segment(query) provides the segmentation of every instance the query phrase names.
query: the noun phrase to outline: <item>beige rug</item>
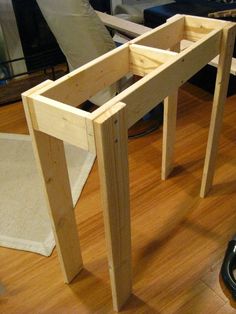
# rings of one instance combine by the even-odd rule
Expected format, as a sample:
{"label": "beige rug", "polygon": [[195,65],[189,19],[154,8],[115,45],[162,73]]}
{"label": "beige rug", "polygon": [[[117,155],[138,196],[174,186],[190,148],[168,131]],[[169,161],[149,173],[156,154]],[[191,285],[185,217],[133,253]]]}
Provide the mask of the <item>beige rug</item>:
{"label": "beige rug", "polygon": [[[42,190],[41,182],[37,172],[30,137],[26,135],[17,135],[0,133],[0,246],[17,249],[35,252],[46,256],[50,255],[55,245],[54,239],[50,223],[45,199]],[[93,164],[95,157],[94,155],[71,145],[65,145],[67,162],[74,205],[79,197]]]}

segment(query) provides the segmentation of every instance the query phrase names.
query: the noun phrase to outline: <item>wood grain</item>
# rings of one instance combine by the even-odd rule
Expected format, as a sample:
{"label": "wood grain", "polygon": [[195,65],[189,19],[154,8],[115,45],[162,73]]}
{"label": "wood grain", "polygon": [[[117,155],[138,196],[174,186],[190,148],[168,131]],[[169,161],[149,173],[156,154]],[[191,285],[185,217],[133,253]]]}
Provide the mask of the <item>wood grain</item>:
{"label": "wood grain", "polygon": [[115,83],[129,72],[129,53],[128,44],[125,44],[120,47],[116,48],[89,62],[59,79],[47,90],[42,93],[43,96],[74,106],[78,106],[93,96],[104,88]]}
{"label": "wood grain", "polygon": [[[164,64],[145,76],[141,79],[107,102],[91,114],[94,118],[113,106],[116,102],[124,102],[127,106],[127,111],[128,127],[130,127],[165,98],[171,94],[205,65],[214,57],[218,54],[221,35],[221,31],[212,31],[202,39],[192,45]],[[192,60],[196,60],[193,64]],[[152,91],[157,91],[156,93]]]}
{"label": "wood grain", "polygon": [[[151,29],[145,26],[141,25],[131,22],[122,20],[122,19],[99,12],[97,12],[99,16],[105,25],[114,29],[121,30],[125,31],[131,38],[139,36],[139,35],[144,35],[143,37],[144,39],[147,34],[145,35],[144,34],[151,30]],[[148,42],[152,47],[165,48],[167,43],[166,34],[165,35],[156,39],[154,37],[152,43]],[[232,57],[231,74],[236,75],[236,59]],[[226,22],[221,20],[219,24],[212,19],[211,18],[210,23],[211,23],[210,28],[211,29],[217,26],[222,25]],[[190,21],[189,26],[195,29],[195,33],[197,27],[199,27],[198,19],[195,15],[194,19],[198,21],[193,27],[193,20],[188,20]],[[218,56],[208,63],[217,68],[219,60]],[[181,50],[193,42],[185,40],[181,40]],[[166,20],[169,22],[172,22],[177,20],[182,16],[178,14]],[[179,35],[184,32],[184,19],[182,22],[181,29],[178,29]],[[176,28],[170,32],[173,34],[176,32]],[[207,21],[208,27],[209,31],[209,18]],[[180,35],[179,40],[183,39]],[[133,43],[137,43],[136,39]],[[147,45],[147,41],[145,44]]]}
{"label": "wood grain", "polygon": [[114,310],[120,310],[130,296],[132,287],[131,268],[131,243],[130,220],[129,176],[128,159],[128,146],[127,141],[128,137],[127,128],[127,121],[125,104],[119,102],[107,112],[103,114],[94,121],[94,125],[100,181],[102,202],[108,255],[109,270],[111,282]]}
{"label": "wood grain", "polygon": [[130,45],[130,64],[131,72],[136,75],[141,76],[143,76],[149,73],[157,68],[157,67],[166,62],[172,58],[177,54],[175,53],[170,51],[149,47],[135,44],[131,44],[133,45]]}
{"label": "wood grain", "polygon": [[173,168],[173,160],[174,148],[176,128],[177,110],[178,96],[178,91],[177,91],[164,100],[164,106],[163,135],[162,158],[162,169],[161,174],[162,180],[166,180],[167,178],[170,174]]}
{"label": "wood grain", "polygon": [[[175,165],[172,176],[164,182],[160,178],[162,134],[161,129],[145,137],[128,141],[131,197],[131,214],[133,269],[133,293],[121,313],[150,313],[213,314],[218,313],[230,314],[236,311],[236,303],[225,294],[219,281],[218,265],[222,261],[228,240],[235,234],[236,208],[236,147],[235,143],[236,133],[235,123],[236,119],[236,95],[227,99],[215,175],[215,183],[207,199],[199,199],[199,190],[211,109],[212,96],[196,87],[186,84],[179,90],[179,100],[175,150]],[[80,240],[85,269],[67,286],[63,283],[56,250],[47,258],[36,254],[2,248],[0,248],[0,312],[12,314],[39,313],[67,313],[71,314],[84,313],[113,313],[106,250],[102,211],[100,201],[100,190],[97,165],[96,163],[87,182],[75,211],[77,224],[80,231]],[[22,119],[23,111],[14,105],[0,108],[0,132],[25,131],[25,123]]]}
{"label": "wood grain", "polygon": [[[161,176],[162,180],[166,180],[170,174],[173,168],[173,163],[174,149],[176,129],[177,112],[178,96],[178,89],[174,93],[164,100],[164,104],[163,127],[163,132],[162,155],[162,163]],[[171,50],[180,53],[180,43],[176,44],[178,45],[173,46]]]}
{"label": "wood grain", "polygon": [[22,99],[25,113],[34,151],[34,155],[38,169],[39,176],[42,181],[43,190],[47,203],[50,220],[56,244],[57,250],[62,272],[66,283],[71,282],[74,277],[78,274],[82,267],[82,259],[80,251],[80,246],[74,213],[73,209],[74,209],[70,185],[68,172],[63,141],[47,134],[33,129],[31,112],[33,103],[32,102],[31,94],[37,93],[42,88],[53,83],[50,81],[46,81],[22,94]]}
{"label": "wood grain", "polygon": [[224,27],[223,31],[220,50],[219,65],[217,71],[217,75],[216,79],[214,95],[212,112],[209,133],[204,166],[203,175],[200,193],[200,197],[205,197],[209,191],[211,187],[213,181],[215,164],[216,160],[218,145],[223,119],[225,102],[226,100],[229,80],[231,63],[233,53],[236,31],[236,23],[229,23]]}
{"label": "wood grain", "polygon": [[[31,107],[31,113],[34,129],[55,137],[66,142],[91,152],[95,153],[95,149],[94,136],[92,130],[92,122],[89,113],[78,108],[75,108],[66,104],[44,97],[44,96],[37,95],[31,97],[32,104]],[[89,128],[90,132],[88,134],[87,129]]]}

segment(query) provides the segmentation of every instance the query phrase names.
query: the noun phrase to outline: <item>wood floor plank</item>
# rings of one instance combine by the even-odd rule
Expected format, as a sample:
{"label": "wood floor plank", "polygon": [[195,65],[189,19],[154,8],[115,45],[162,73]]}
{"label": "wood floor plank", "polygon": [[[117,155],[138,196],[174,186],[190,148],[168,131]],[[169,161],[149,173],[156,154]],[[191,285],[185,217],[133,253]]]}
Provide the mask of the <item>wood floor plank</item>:
{"label": "wood floor plank", "polygon": [[0,132],[11,133],[27,134],[28,133],[28,129],[26,124],[26,120],[23,109],[23,106],[21,102],[16,102],[16,103],[0,107]]}
{"label": "wood floor plank", "polygon": [[236,308],[229,303],[227,303],[217,311],[216,314],[234,314],[236,310]]}
{"label": "wood floor plank", "polygon": [[[223,252],[222,256],[218,262],[212,265],[208,271],[204,273],[202,278],[201,281],[203,282],[218,295],[221,299],[225,301],[225,303],[228,303],[229,298],[231,299],[230,295],[223,282],[220,276],[220,271],[224,255],[224,253]],[[236,303],[232,302],[232,299],[231,301],[233,306],[236,308]]]}
{"label": "wood floor plank", "polygon": [[226,303],[222,299],[217,296],[213,291],[200,281],[198,281],[191,289],[187,289],[180,295],[175,298],[166,306],[162,309],[161,313],[166,314],[173,314],[171,313],[179,314],[186,313],[184,314],[201,313],[214,313],[221,307]]}

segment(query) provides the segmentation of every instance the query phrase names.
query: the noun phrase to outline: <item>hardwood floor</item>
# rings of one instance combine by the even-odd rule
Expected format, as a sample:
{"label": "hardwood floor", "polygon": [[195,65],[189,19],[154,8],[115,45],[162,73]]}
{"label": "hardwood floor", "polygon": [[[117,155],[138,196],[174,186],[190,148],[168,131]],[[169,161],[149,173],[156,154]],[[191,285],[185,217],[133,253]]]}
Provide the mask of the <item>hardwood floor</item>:
{"label": "hardwood floor", "polygon": [[[211,314],[236,313],[236,304],[230,297],[218,276],[227,243],[236,232],[236,96],[228,97],[213,189],[205,200],[199,197],[200,186],[211,108],[211,95],[187,83],[180,91],[178,111],[177,134],[175,154],[175,168],[170,178],[166,181],[161,181],[160,175],[161,165],[161,144],[162,130],[160,129],[145,137],[129,141],[129,150],[132,226],[133,280],[133,294],[121,313],[152,313]],[[93,313],[113,313],[100,200],[97,164],[95,164],[75,210],[78,226],[84,263],[84,269],[69,286],[64,284],[57,257],[56,249],[49,259],[36,254],[8,249],[0,247],[0,313],[58,313],[62,314]],[[19,103],[0,108],[0,132],[27,133],[22,105]]]}

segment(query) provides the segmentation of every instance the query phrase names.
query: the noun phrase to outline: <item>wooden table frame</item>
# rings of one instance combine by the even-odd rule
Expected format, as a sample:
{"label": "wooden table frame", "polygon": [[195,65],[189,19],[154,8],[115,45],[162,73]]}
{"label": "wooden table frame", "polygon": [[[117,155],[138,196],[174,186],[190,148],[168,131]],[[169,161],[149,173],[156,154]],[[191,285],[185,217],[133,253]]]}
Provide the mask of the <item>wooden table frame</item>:
{"label": "wooden table frame", "polygon": [[[58,254],[65,282],[69,283],[83,267],[74,213],[64,149],[63,141],[67,142],[97,154],[101,186],[101,190],[112,292],[114,309],[119,310],[131,294],[131,244],[128,164],[127,137],[127,129],[157,105],[165,98],[165,110],[163,142],[162,178],[166,179],[172,168],[172,160],[175,131],[177,96],[177,89],[212,59],[220,53],[220,57],[213,106],[213,115],[208,145],[201,194],[207,191],[211,183],[212,161],[215,157],[215,151],[209,148],[215,146],[219,136],[212,132],[221,125],[222,108],[225,101],[235,32],[235,24],[228,22],[190,16],[178,15],[170,19],[166,23],[111,51],[54,82],[47,81],[22,94],[22,98],[38,166],[42,179],[56,242]],[[128,72],[144,77],[91,113],[75,108],[105,87],[114,83],[126,75]],[[176,50],[183,39],[191,40],[193,45],[178,53],[169,50]]]}

